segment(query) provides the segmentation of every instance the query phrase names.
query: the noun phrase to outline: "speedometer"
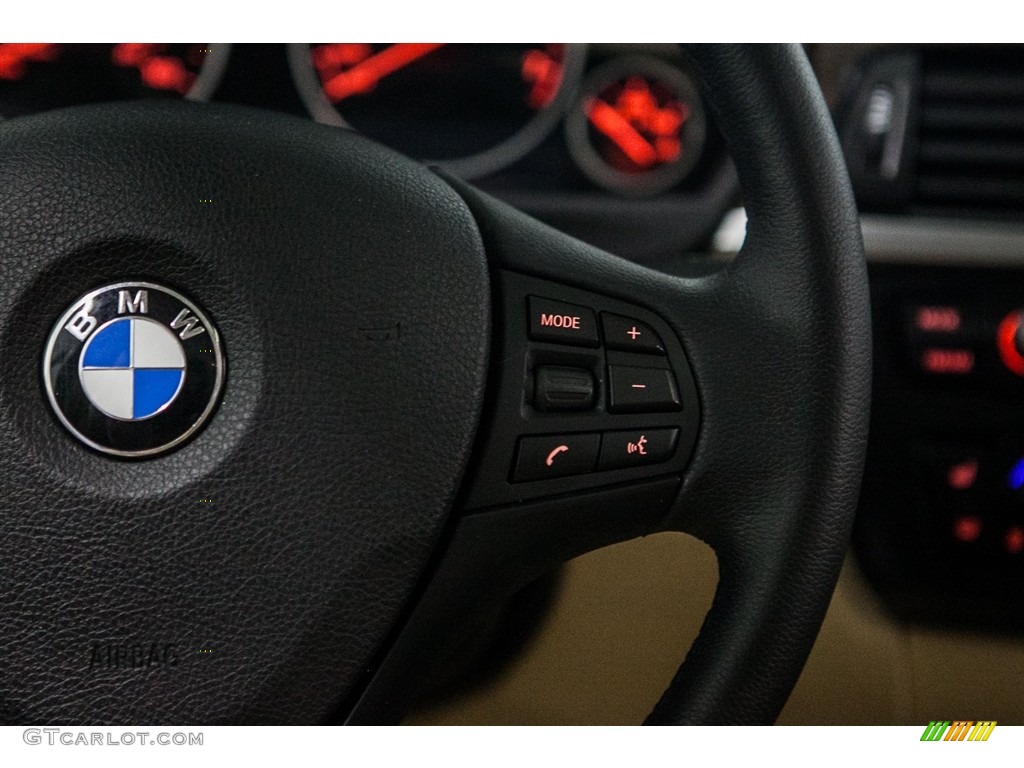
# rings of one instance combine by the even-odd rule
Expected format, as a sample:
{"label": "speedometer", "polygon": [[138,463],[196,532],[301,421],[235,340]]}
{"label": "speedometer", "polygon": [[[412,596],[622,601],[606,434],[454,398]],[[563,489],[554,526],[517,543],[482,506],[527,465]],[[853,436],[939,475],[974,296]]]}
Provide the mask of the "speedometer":
{"label": "speedometer", "polygon": [[539,144],[557,124],[581,76],[585,54],[584,46],[565,44],[510,44],[490,45],[417,43],[327,43],[291,45],[289,57],[296,83],[311,114],[320,122],[353,128],[408,155],[441,165],[466,178],[480,177],[514,162]]}

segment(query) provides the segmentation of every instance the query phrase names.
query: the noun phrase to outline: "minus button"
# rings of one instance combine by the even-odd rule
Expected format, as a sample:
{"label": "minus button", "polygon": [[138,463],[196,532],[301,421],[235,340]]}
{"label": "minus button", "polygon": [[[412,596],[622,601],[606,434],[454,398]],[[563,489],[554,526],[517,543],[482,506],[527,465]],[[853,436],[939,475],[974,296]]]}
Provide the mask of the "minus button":
{"label": "minus button", "polygon": [[612,365],[608,367],[609,379],[609,411],[616,413],[626,413],[672,411],[681,409],[681,403],[673,372],[668,369]]}

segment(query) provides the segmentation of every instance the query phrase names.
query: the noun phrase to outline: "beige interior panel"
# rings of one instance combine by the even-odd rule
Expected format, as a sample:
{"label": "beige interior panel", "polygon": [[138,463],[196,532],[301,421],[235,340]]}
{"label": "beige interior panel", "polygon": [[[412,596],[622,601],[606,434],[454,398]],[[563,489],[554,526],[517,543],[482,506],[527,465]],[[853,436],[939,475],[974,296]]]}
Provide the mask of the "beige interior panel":
{"label": "beige interior panel", "polygon": [[484,685],[423,708],[406,719],[409,724],[639,724],[652,708],[697,634],[712,599],[717,581],[717,561],[711,548],[683,534],[660,534],[592,552],[567,564],[559,592],[543,627],[518,662]]}
{"label": "beige interior panel", "polygon": [[[652,708],[698,631],[713,598],[718,568],[713,551],[694,538],[678,534],[661,534],[602,549],[570,562],[552,609],[535,638],[517,661],[488,682],[422,707],[405,720],[411,724],[639,724]],[[1013,638],[907,627],[886,612],[850,560],[844,569],[822,631],[798,685],[779,720],[780,724],[925,724],[932,719],[992,719],[1004,723],[1024,723],[1024,642]]]}
{"label": "beige interior panel", "polygon": [[931,720],[996,720],[1005,724],[1024,724],[1024,696],[1020,695],[1024,674],[1024,638],[910,626],[898,621],[884,610],[850,559],[845,568],[821,633],[804,672],[779,722],[793,724],[925,724]]}
{"label": "beige interior panel", "polygon": [[887,615],[862,578],[852,560],[848,560],[843,569],[824,624],[796,688],[778,720],[779,724],[855,725],[914,724],[911,693],[913,675],[910,665],[909,632]]}
{"label": "beige interior panel", "polygon": [[966,634],[949,634],[933,631],[912,633],[911,651],[914,673],[914,702],[916,722],[925,722],[932,719],[948,719],[995,720],[1004,724],[1024,724],[1024,644],[1019,639],[1003,638],[980,639]]}

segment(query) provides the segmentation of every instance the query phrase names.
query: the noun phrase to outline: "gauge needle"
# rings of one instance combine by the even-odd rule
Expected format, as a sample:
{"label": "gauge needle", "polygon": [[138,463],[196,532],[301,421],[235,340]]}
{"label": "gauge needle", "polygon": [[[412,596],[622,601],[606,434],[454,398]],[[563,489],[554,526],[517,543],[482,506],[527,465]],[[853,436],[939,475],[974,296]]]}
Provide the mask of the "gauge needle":
{"label": "gauge needle", "polygon": [[330,79],[324,86],[324,92],[331,102],[336,103],[354,94],[363,93],[372,89],[381,79],[423,57],[445,44],[429,44],[395,44],[372,56]]}
{"label": "gauge needle", "polygon": [[587,104],[587,116],[596,129],[613,141],[635,164],[643,168],[651,167],[659,160],[656,150],[628,121],[606,102],[595,98]]}

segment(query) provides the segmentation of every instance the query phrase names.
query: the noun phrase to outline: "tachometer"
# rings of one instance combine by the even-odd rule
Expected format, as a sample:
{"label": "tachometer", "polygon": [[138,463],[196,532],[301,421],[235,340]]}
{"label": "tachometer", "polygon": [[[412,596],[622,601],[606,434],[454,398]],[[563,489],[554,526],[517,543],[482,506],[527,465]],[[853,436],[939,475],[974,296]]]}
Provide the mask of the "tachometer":
{"label": "tachometer", "polygon": [[228,44],[175,43],[66,44],[44,43],[0,43],[0,117],[13,117],[59,107],[88,103],[151,97],[174,97],[201,100],[208,99],[218,84],[227,60]]}
{"label": "tachometer", "polygon": [[440,164],[466,178],[482,176],[514,162],[540,143],[556,125],[582,73],[585,54],[584,46],[564,44],[487,45],[419,43],[380,44],[372,43],[293,44],[290,49],[290,60],[298,88],[312,115],[320,122],[353,128],[411,156]]}

